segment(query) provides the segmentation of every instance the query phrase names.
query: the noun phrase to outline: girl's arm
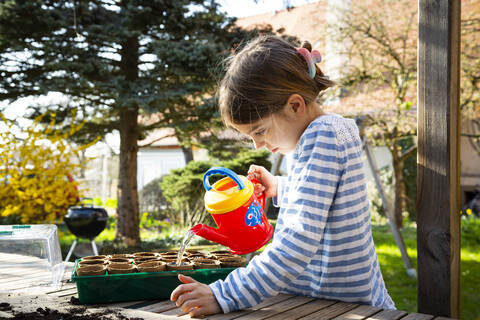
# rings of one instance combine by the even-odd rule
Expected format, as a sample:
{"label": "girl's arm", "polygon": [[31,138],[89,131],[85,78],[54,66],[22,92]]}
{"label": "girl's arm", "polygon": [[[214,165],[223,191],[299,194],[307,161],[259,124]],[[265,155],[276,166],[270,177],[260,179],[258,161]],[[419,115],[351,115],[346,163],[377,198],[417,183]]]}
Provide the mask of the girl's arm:
{"label": "girl's arm", "polygon": [[302,147],[300,152],[295,155],[296,164],[285,188],[284,195],[280,200],[281,212],[273,240],[260,255],[251,260],[247,267],[234,270],[224,281],[219,280],[210,285],[217,301],[225,313],[235,310],[247,308],[257,304],[266,298],[273,296],[292,285],[292,281],[296,279],[307,267],[320,248],[329,211],[336,193],[347,159],[344,148],[338,145],[335,132],[329,125],[323,124],[304,134],[305,138],[300,141]]}

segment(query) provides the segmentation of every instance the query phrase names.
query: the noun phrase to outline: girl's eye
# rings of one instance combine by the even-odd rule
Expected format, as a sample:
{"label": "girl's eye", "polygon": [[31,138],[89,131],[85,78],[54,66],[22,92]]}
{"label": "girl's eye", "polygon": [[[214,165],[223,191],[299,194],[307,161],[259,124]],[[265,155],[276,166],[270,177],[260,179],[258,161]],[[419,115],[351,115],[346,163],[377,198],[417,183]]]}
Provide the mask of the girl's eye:
{"label": "girl's eye", "polygon": [[265,133],[265,129],[260,129],[262,130],[257,131],[253,134],[255,134],[255,136],[260,136],[264,134]]}

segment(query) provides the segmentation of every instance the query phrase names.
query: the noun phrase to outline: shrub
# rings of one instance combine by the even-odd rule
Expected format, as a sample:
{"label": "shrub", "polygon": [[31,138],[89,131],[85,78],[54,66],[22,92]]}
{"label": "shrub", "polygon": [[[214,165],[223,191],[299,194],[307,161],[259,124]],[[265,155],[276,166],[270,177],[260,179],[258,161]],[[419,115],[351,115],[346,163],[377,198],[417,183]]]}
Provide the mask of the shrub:
{"label": "shrub", "polygon": [[[370,179],[367,183],[367,188],[368,196],[370,201],[371,213],[372,221],[379,223],[386,223],[386,214],[380,194],[374,179]],[[389,202],[389,207],[393,209],[393,204],[390,202],[392,201],[394,192],[393,187],[393,171],[390,166],[386,166],[378,170],[379,177],[383,187],[383,191]]]}
{"label": "shrub", "polygon": [[251,150],[237,154],[237,158],[227,161],[220,162],[220,166],[228,168],[241,175],[246,175],[250,166],[250,165],[254,164],[264,166],[267,170],[271,170],[271,163],[268,159],[270,155],[269,151],[263,149],[259,150]]}
{"label": "shrub", "polygon": [[[406,210],[408,211],[408,217],[410,221],[417,221],[416,199],[417,201],[417,154],[418,153],[414,152],[406,158],[405,163],[403,170],[403,173],[406,185],[407,206]],[[409,138],[400,140],[400,144],[403,152],[412,147],[414,144],[413,138]]]}
{"label": "shrub", "polygon": [[150,216],[160,220],[167,217],[167,211],[172,210],[169,208],[169,204],[165,198],[161,189],[160,185],[162,181],[163,177],[155,179],[151,181],[143,187],[139,193],[139,204],[140,212],[149,212]]}
{"label": "shrub", "polygon": [[70,131],[65,133],[54,130],[55,122],[55,115],[50,113],[51,123],[41,128],[39,124],[43,116],[37,117],[30,126],[23,128],[17,128],[15,122],[7,119],[0,113],[3,126],[8,129],[0,131],[0,149],[3,153],[0,157],[0,216],[7,222],[36,223],[52,223],[62,219],[68,207],[78,202],[79,196],[77,189],[77,183],[71,178],[78,166],[71,161],[77,153],[89,146],[70,146],[65,140],[82,128],[72,124]]}
{"label": "shrub", "polygon": [[164,176],[160,184],[161,189],[165,198],[172,208],[169,218],[171,222],[180,224],[182,226],[202,221],[206,214],[204,208],[200,205],[203,201],[202,197],[203,191],[203,174],[214,164],[209,161],[190,161],[184,168],[171,170],[169,174]]}
{"label": "shrub", "polygon": [[480,219],[472,215],[468,216],[463,215],[461,219],[461,229],[462,241],[462,245],[479,246],[480,244]]}

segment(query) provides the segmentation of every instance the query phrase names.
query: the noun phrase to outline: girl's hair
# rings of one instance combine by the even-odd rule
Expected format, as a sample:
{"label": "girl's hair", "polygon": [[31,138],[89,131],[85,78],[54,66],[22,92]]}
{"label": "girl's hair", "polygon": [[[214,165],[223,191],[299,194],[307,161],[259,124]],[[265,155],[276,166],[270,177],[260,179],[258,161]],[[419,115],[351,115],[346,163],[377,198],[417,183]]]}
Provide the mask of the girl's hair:
{"label": "girl's hair", "polygon": [[[217,94],[222,118],[227,125],[238,124],[246,124],[255,122],[262,118],[282,110],[289,97],[295,93],[301,95],[307,105],[314,101],[320,92],[336,84],[325,76],[317,65],[315,78],[310,77],[306,60],[299,54],[294,46],[281,38],[274,36],[260,36],[247,43],[242,49],[226,59],[227,71],[219,86]],[[310,43],[306,42],[302,46],[311,52],[312,49]]]}

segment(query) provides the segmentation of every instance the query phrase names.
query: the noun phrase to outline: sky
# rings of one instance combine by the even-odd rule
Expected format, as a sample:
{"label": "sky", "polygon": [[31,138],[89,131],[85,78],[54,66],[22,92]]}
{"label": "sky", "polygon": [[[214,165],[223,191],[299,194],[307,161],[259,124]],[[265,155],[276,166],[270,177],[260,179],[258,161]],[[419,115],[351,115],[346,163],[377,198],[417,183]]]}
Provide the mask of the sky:
{"label": "sky", "polygon": [[291,0],[287,1],[281,0],[256,0],[258,1],[250,0],[217,0],[222,6],[223,10],[230,16],[241,17],[251,16],[283,9],[286,2],[287,2],[292,6],[297,6],[312,2],[316,2],[319,0]]}

